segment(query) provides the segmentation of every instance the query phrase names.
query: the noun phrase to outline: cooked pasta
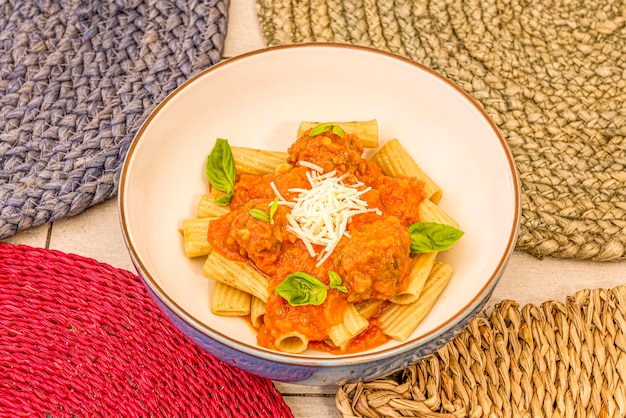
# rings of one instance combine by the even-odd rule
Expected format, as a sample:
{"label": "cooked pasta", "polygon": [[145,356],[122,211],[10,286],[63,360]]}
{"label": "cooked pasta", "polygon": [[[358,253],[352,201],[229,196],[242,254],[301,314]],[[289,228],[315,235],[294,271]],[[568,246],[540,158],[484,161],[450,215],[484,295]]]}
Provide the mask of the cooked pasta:
{"label": "cooked pasta", "polygon": [[449,282],[453,271],[452,266],[446,263],[436,262],[433,267],[421,293],[417,300],[409,304],[393,304],[384,311],[379,317],[379,326],[389,336],[400,341],[405,341],[429,312]]}
{"label": "cooked pasta", "polygon": [[262,300],[258,298],[253,296],[251,301],[250,308],[250,319],[252,324],[254,328],[259,329],[263,322],[263,317],[266,312],[266,304]]}
{"label": "cooked pasta", "polygon": [[210,218],[222,216],[231,210],[226,206],[219,205],[215,203],[215,198],[209,194],[203,194],[200,199],[197,209],[196,216],[199,218]]}
{"label": "cooked pasta", "polygon": [[223,283],[224,282],[215,282],[211,295],[211,312],[216,315],[225,316],[245,316],[250,314],[251,310],[251,295],[248,293]]}
{"label": "cooked pasta", "polygon": [[206,256],[202,271],[204,276],[215,281],[211,296],[211,312],[216,315],[247,316],[257,333],[257,343],[263,347],[296,354],[311,348],[337,353],[353,352],[372,348],[391,339],[405,341],[431,309],[450,280],[453,270],[451,265],[437,261],[437,254],[451,247],[462,234],[455,219],[438,206],[443,191],[419,166],[397,140],[388,141],[374,155],[371,161],[363,160],[363,147],[378,147],[378,122],[372,120],[363,122],[300,123],[297,140],[284,152],[231,146],[219,138],[205,165],[211,187],[201,198],[195,218],[184,219],[185,252],[188,257]]}
{"label": "cooked pasta", "polygon": [[363,331],[369,326],[369,322],[359,312],[354,305],[349,305],[344,314],[343,322],[332,327],[329,332],[329,338],[334,346],[339,347],[343,347],[357,335]]}
{"label": "cooked pasta", "polygon": [[428,199],[424,199],[419,206],[419,213],[421,221],[430,222],[434,222],[448,225],[452,226],[457,227],[459,226],[457,221],[437,205]]}
{"label": "cooked pasta", "polygon": [[266,276],[257,270],[247,262],[240,262],[229,260],[216,251],[212,251],[207,258],[203,266],[203,272],[204,276],[231,286],[248,293],[264,301],[268,300],[268,288],[269,284]]}
{"label": "cooked pasta", "polygon": [[427,280],[435,261],[437,253],[435,252],[417,254],[412,261],[409,274],[410,278],[409,284],[406,289],[388,300],[397,304],[408,304],[413,302],[418,299]]}
{"label": "cooked pasta", "polygon": [[212,250],[212,248],[208,241],[207,235],[208,225],[212,218],[207,217],[205,218],[196,218],[186,219],[182,221],[181,228],[184,238],[184,249],[186,256],[191,258],[208,255]]}
{"label": "cooked pasta", "polygon": [[296,354],[301,353],[307,349],[309,340],[305,335],[301,333],[296,331],[286,333],[282,334],[277,337],[275,343],[276,347],[281,351]]}
{"label": "cooked pasta", "polygon": [[372,158],[381,168],[385,174],[396,177],[401,175],[416,178],[423,181],[426,193],[426,197],[436,204],[440,202],[442,195],[442,190],[440,186],[428,176],[414,160],[397,139],[392,139],[377,151]]}
{"label": "cooked pasta", "polygon": [[269,151],[243,147],[236,147],[231,147],[237,173],[243,174],[262,175],[274,172],[276,168],[282,164],[286,163],[288,154],[289,153],[277,151]]}

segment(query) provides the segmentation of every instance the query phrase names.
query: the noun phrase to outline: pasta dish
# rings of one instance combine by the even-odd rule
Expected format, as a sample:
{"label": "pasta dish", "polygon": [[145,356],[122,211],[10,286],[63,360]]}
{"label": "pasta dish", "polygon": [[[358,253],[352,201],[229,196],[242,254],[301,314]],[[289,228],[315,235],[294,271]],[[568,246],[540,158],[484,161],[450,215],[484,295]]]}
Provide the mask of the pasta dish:
{"label": "pasta dish", "polygon": [[437,260],[437,254],[452,247],[463,234],[454,219],[439,207],[442,190],[419,166],[396,139],[386,141],[369,160],[363,158],[364,148],[379,148],[377,120],[359,122],[301,123],[295,141],[285,153],[232,146],[224,139],[218,139],[206,162],[206,171],[211,188],[202,196],[196,215],[181,222],[185,252],[188,257],[204,256],[203,275],[215,282],[211,294],[211,310],[214,314],[247,317],[257,333],[257,343],[264,348],[300,354],[308,348],[338,354],[360,352],[380,345],[391,339],[406,340],[430,310],[451,278],[452,266]]}

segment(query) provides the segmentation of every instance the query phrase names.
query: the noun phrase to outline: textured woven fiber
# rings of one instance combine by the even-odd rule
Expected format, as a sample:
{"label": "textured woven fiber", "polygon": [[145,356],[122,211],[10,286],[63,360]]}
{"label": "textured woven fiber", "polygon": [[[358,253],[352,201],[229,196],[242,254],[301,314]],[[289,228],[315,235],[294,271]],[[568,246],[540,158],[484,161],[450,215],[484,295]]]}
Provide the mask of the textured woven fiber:
{"label": "textured woven fiber", "polygon": [[293,417],[280,394],[269,380],[247,374],[223,363],[204,352],[180,333],[161,313],[148,295],[138,277],[128,272],[92,260],[55,251],[0,243],[0,387],[0,416],[77,417]]}
{"label": "textured woven fiber", "polygon": [[20,231],[82,212],[87,208],[116,194],[121,166],[132,137],[149,112],[168,94],[194,73],[220,61],[226,30],[228,0],[95,0],[83,1],[61,0],[0,0],[0,240]]}
{"label": "textured woven fiber", "polygon": [[595,0],[489,0],[481,1],[455,0],[310,0],[306,1],[256,0],[261,28],[268,45],[308,42],[334,42],[366,45],[400,54],[428,66],[453,81],[481,103],[502,131],[515,157],[522,184],[522,220],[517,249],[538,256],[601,260],[626,259],[626,15],[624,3]]}
{"label": "textured woven fiber", "polygon": [[408,368],[398,375],[365,383],[344,385],[336,396],[337,405],[344,417],[418,416],[431,417],[626,417],[626,287],[620,286],[612,289],[582,290],[564,302],[548,301],[539,306],[529,304],[521,308],[513,301],[504,301],[497,305],[488,317],[482,316],[474,319],[462,333],[435,354]]}

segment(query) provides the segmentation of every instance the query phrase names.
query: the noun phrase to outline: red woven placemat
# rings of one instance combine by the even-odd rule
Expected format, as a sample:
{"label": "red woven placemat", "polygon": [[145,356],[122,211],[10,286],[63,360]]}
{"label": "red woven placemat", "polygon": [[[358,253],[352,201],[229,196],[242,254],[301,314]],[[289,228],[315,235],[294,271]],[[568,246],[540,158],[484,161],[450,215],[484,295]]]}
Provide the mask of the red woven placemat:
{"label": "red woven placemat", "polygon": [[0,243],[0,414],[8,416],[108,416],[285,417],[293,416],[270,380],[249,374],[225,364],[203,351],[181,333],[161,314],[136,275],[89,259],[56,251]]}

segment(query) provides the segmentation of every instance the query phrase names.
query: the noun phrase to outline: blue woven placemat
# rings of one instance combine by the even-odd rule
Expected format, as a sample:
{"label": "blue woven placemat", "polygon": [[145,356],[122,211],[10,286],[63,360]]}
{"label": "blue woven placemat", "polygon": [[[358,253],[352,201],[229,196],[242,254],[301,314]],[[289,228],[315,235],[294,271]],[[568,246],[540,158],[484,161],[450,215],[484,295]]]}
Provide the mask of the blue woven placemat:
{"label": "blue woven placemat", "polygon": [[194,73],[216,63],[221,59],[226,31],[229,0],[94,0],[81,2],[68,0],[0,0],[0,240],[21,231],[76,214],[115,195],[122,163],[133,135],[156,104]]}

